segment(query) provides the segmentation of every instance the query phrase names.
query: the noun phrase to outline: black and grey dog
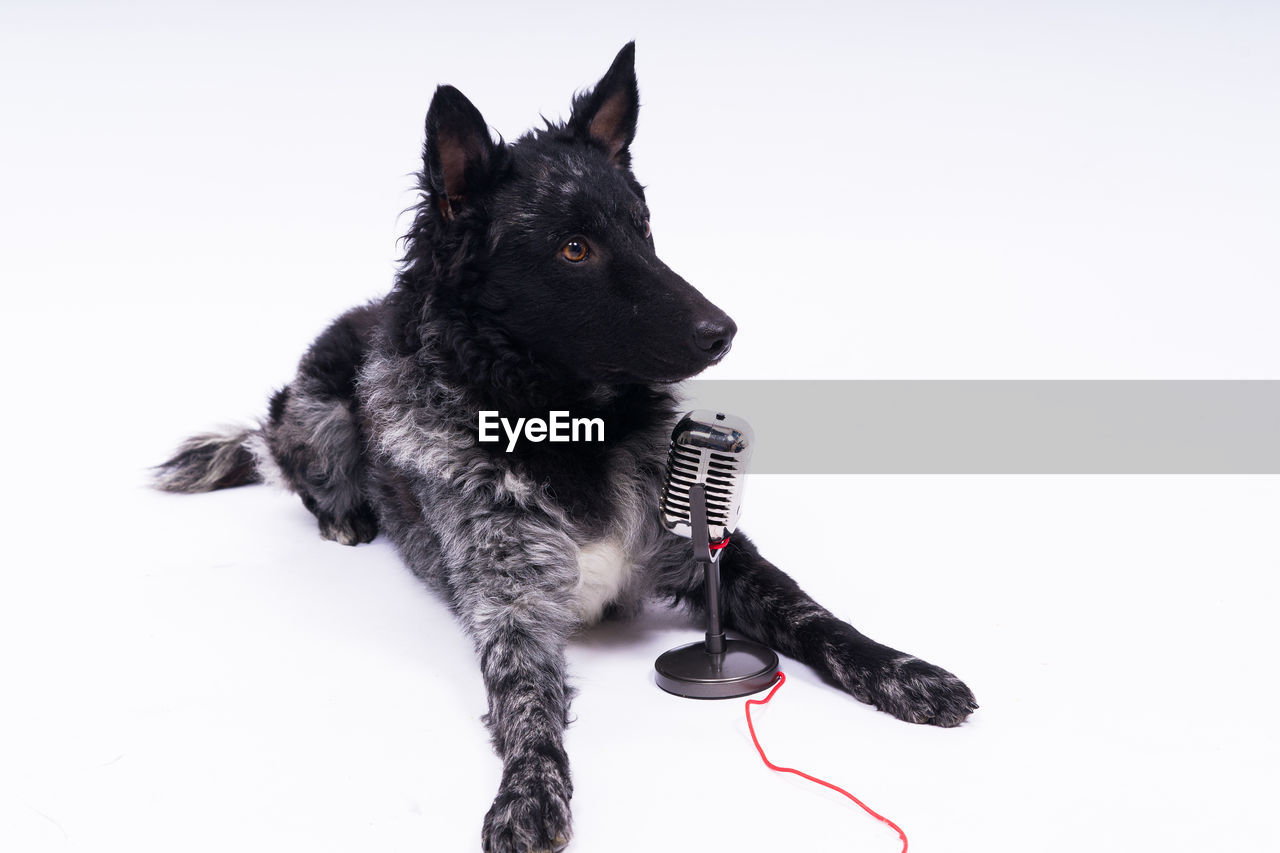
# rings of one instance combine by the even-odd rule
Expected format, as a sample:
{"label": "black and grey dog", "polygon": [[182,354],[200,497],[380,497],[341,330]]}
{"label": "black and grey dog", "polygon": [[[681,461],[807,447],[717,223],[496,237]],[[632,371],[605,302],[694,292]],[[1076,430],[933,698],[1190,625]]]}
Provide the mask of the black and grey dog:
{"label": "black and grey dog", "polygon": [[[643,189],[629,168],[639,103],[632,44],[625,46],[595,88],[574,98],[570,120],[530,132],[512,143],[494,142],[478,109],[454,87],[438,87],[427,114],[420,201],[400,273],[388,297],[340,316],[305,353],[294,381],[274,395],[259,428],[190,438],[157,472],[157,485],[169,491],[196,492],[266,481],[294,490],[318,520],[321,536],[352,546],[386,534],[411,569],[442,596],[475,641],[488,694],[487,724],[504,767],[497,796],[483,823],[482,844],[487,852],[560,849],[570,839],[570,772],[562,741],[572,692],[566,682],[565,647],[570,635],[606,615],[625,615],[653,595],[701,610],[704,590],[687,541],[665,531],[656,507],[675,410],[670,384],[695,375],[727,354],[737,327],[730,318],[657,258]],[[956,727],[976,708],[971,691],[950,672],[870,640],[820,606],[738,532],[722,556],[724,624],[808,665],[853,696],[906,721]],[[560,410],[605,423],[603,442],[480,441],[479,412],[494,411],[511,422]]]}

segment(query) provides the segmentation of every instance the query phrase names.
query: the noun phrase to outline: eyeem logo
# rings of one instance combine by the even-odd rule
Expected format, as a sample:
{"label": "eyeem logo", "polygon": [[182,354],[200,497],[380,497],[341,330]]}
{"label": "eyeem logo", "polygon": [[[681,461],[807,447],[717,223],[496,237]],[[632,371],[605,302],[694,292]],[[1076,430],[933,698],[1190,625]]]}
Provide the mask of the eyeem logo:
{"label": "eyeem logo", "polygon": [[480,442],[493,443],[501,440],[498,430],[500,425],[508,440],[506,451],[511,453],[523,433],[525,439],[534,443],[546,440],[552,442],[604,442],[604,422],[602,418],[571,418],[569,411],[552,411],[548,413],[548,420],[537,418],[519,418],[512,424],[508,419],[501,417],[497,411],[480,410],[478,421],[478,438]]}

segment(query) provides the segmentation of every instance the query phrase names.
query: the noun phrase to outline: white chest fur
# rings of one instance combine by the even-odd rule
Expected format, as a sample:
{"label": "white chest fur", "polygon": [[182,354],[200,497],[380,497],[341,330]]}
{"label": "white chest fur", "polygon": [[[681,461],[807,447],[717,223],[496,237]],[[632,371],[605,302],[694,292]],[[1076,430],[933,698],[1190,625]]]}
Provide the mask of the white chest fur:
{"label": "white chest fur", "polygon": [[575,592],[579,614],[585,624],[592,624],[599,621],[606,605],[615,599],[626,584],[632,569],[631,560],[617,539],[607,539],[578,547],[579,580]]}

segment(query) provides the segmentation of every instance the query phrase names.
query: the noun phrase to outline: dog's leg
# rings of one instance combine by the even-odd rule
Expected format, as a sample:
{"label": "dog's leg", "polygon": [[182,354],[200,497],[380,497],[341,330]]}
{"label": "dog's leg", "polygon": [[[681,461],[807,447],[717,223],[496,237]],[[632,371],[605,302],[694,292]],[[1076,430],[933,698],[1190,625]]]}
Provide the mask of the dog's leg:
{"label": "dog's leg", "polygon": [[570,700],[566,677],[564,648],[567,636],[549,628],[541,614],[547,609],[525,598],[501,604],[487,620],[479,641],[482,672],[488,694],[489,712],[486,718],[496,750],[504,763],[499,791],[485,818],[482,839],[486,853],[522,853],[557,850],[567,844],[571,834],[569,803],[572,787],[563,740]]}
{"label": "dog's leg", "polygon": [[[429,520],[455,531],[443,547],[441,562],[421,573],[448,592],[449,603],[475,641],[489,702],[485,721],[503,766],[499,791],[483,822],[482,843],[486,853],[528,853],[561,849],[571,837],[570,802],[572,787],[563,736],[567,723],[571,693],[566,680],[565,646],[578,621],[571,595],[577,578],[576,549],[569,537],[547,523],[538,523],[529,517],[468,506],[465,498],[442,503],[440,513],[429,514]],[[406,556],[415,552],[408,539],[400,543]],[[394,527],[389,528],[393,538],[401,539]]]}
{"label": "dog's leg", "polygon": [[[735,532],[721,559],[723,623],[727,626],[811,667],[859,699],[906,721],[947,727],[959,725],[978,706],[970,689],[953,674],[915,657],[873,641],[826,610],[800,589],[795,581],[762,556],[744,533]],[[659,568],[658,592],[688,601],[698,612],[706,610],[702,575],[691,559],[687,540],[671,537]]]}
{"label": "dog's leg", "polygon": [[276,479],[299,495],[307,509],[316,516],[322,537],[350,546],[370,541],[377,535],[377,520],[365,493],[365,449],[358,418],[355,384],[377,308],[366,306],[349,311],[322,333],[302,359],[295,380],[272,398],[262,435],[263,446],[248,444],[260,461],[274,461]]}
{"label": "dog's leg", "polygon": [[[364,494],[364,469],[363,446],[352,401],[335,397],[317,388],[309,377],[300,377],[273,397],[269,417],[263,428],[265,449],[275,464],[281,484],[298,494],[304,505],[315,517],[322,537],[348,546],[371,541],[377,534],[377,520]],[[261,453],[254,445],[249,448]]]}

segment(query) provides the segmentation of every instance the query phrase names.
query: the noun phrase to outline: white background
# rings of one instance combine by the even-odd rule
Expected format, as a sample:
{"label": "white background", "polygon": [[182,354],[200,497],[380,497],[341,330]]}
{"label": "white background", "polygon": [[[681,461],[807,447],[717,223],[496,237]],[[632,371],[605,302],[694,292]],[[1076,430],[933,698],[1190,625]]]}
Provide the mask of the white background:
{"label": "white background", "polygon": [[[469,643],[382,541],[353,550],[320,541],[296,498],[258,488],[183,499],[146,491],[143,473],[183,435],[219,422],[252,419],[327,319],[390,286],[431,90],[442,81],[459,85],[506,138],[566,110],[572,91],[595,82],[623,42],[635,37],[643,106],[634,167],[648,188],[660,254],[743,327],[720,378],[1279,378],[1280,9],[1269,3],[813,4],[530,5],[9,3],[0,10],[0,279],[4,288],[6,539],[0,612],[0,848],[19,850],[472,850],[500,771],[479,721],[484,697]],[[973,685],[983,708],[960,730],[901,724],[821,685],[800,665],[760,725],[773,758],[843,783],[906,827],[916,851],[1261,849],[1280,840],[1267,812],[1276,789],[1271,609],[1280,485],[1276,478],[753,478],[745,521],[765,550],[823,602],[874,636],[950,667]],[[602,626],[573,644],[576,849],[897,850],[892,833],[832,796],[762,769],[746,737],[739,704],[678,701],[651,685],[652,658],[697,634],[683,619],[657,611],[638,624]]]}

